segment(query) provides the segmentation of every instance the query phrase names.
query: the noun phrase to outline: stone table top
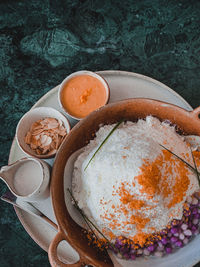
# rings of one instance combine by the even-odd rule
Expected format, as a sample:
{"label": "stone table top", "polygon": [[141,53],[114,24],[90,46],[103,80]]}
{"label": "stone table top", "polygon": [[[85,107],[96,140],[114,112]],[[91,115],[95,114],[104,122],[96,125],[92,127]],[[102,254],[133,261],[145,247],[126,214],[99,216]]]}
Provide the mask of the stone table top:
{"label": "stone table top", "polygon": [[[195,108],[200,105],[200,2],[196,0],[158,1],[142,0],[138,1],[126,0],[127,1],[115,0],[110,1],[104,0],[59,0],[55,1],[45,0],[32,0],[26,1],[0,0],[0,74],[1,110],[0,117],[1,121],[0,150],[1,166],[7,164],[10,149],[17,123],[23,114],[28,111],[39,98],[60,82],[70,73],[84,69],[95,71],[100,70],[124,70],[144,74],[160,81],[172,88],[183,97]],[[20,223],[12,207],[0,201],[0,267],[15,266],[49,266],[47,254],[30,238]],[[0,195],[7,190],[1,181],[0,186]]]}

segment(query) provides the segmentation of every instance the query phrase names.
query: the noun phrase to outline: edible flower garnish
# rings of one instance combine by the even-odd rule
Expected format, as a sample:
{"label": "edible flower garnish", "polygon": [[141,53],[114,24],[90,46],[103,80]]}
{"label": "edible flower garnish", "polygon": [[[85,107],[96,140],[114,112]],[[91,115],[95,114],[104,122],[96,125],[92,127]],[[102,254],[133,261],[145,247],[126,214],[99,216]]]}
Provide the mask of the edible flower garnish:
{"label": "edible flower garnish", "polygon": [[109,133],[97,149],[89,161],[84,169],[84,172],[86,170],[90,163],[93,159],[97,153],[103,145],[108,139],[112,134],[119,126],[123,121],[121,121],[117,123],[114,127]]}
{"label": "edible flower garnish", "polygon": [[159,145],[172,154],[188,166],[197,176],[197,177],[199,184],[200,187],[200,173],[198,172],[196,162],[194,156],[192,152],[191,147],[190,148],[194,164],[195,167],[194,167],[191,165],[186,161],[182,158],[180,157],[176,154],[164,146],[160,144]]}

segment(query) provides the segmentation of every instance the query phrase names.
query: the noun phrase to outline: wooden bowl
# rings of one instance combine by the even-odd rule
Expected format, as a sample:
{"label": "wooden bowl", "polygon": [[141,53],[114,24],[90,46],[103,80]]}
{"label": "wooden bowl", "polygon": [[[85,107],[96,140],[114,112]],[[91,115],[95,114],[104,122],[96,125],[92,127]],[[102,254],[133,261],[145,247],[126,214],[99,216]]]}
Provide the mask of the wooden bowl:
{"label": "wooden bowl", "polygon": [[[200,135],[200,107],[191,112],[185,110],[174,105],[150,99],[130,99],[107,105],[92,113],[84,119],[79,122],[71,131],[61,146],[55,160],[52,173],[51,189],[53,206],[59,229],[57,235],[50,245],[49,252],[49,259],[52,266],[84,266],[84,264],[89,264],[95,266],[114,266],[111,260],[107,255],[104,257],[98,253],[98,251],[88,245],[88,241],[80,226],[73,221],[69,214],[65,204],[63,179],[64,169],[67,161],[71,154],[86,145],[88,141],[94,138],[94,133],[99,129],[99,125],[111,124],[123,120],[137,121],[139,119],[151,115],[156,117],[162,121],[166,119],[177,125],[182,134],[193,135]],[[63,240],[67,240],[79,254],[80,258],[78,262],[74,264],[64,264],[58,259],[57,252],[57,245]]]}

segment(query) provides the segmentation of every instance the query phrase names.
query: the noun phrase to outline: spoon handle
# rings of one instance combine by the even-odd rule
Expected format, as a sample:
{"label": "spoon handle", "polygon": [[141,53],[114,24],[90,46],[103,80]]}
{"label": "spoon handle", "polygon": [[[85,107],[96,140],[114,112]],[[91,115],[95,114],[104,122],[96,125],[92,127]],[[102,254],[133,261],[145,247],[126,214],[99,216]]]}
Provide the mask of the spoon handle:
{"label": "spoon handle", "polygon": [[54,230],[56,230],[58,229],[57,225],[53,222],[40,211],[36,208],[30,203],[22,200],[16,197],[12,192],[8,191],[0,197],[1,199],[2,200],[19,208],[29,213],[30,214],[35,216],[41,219],[46,223],[52,227],[53,227]]}

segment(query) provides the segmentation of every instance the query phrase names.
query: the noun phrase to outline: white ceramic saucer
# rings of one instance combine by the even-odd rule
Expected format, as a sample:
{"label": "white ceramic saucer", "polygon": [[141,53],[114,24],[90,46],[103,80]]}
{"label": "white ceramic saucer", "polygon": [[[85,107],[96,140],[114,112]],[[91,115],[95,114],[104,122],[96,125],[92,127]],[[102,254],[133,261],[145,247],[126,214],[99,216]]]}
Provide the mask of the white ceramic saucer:
{"label": "white ceramic saucer", "polygon": [[[130,98],[139,98],[137,97],[150,98],[160,100],[177,105],[187,110],[191,111],[192,107],[179,95],[171,89],[165,85],[155,80],[148,77],[142,75],[129,72],[119,71],[101,71],[97,73],[101,75],[106,79],[110,87],[110,102],[115,102],[119,100]],[[39,219],[17,208],[15,208],[18,217],[25,229],[37,244],[42,248],[47,251],[51,241],[57,233],[54,230]],[[49,106],[54,108],[62,112],[57,99],[58,86],[57,86],[42,97],[33,107]],[[68,245],[61,244],[61,248],[62,252],[62,256],[67,261],[71,263],[78,258],[73,249]],[[14,140],[10,151],[9,164],[25,156],[18,146],[15,139]],[[69,118],[72,128],[76,121],[70,118]]]}

